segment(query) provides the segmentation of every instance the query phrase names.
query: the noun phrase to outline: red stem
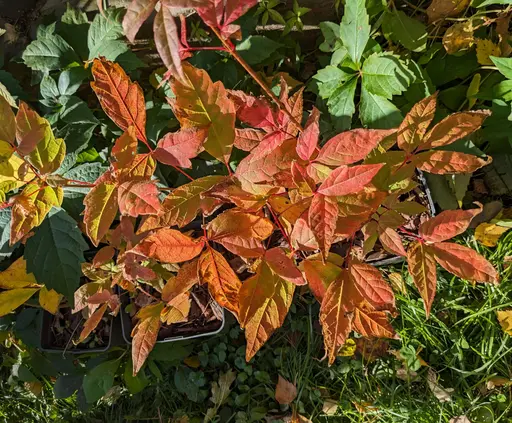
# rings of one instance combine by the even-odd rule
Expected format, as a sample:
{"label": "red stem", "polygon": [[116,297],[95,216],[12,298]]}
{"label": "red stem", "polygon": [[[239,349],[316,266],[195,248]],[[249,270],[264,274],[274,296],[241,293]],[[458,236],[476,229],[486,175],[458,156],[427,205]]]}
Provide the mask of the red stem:
{"label": "red stem", "polygon": [[287,241],[290,247],[291,249],[292,247],[292,245],[289,237],[283,227],[277,216],[273,210],[270,204],[267,203],[267,206],[273,217],[278,227]]}

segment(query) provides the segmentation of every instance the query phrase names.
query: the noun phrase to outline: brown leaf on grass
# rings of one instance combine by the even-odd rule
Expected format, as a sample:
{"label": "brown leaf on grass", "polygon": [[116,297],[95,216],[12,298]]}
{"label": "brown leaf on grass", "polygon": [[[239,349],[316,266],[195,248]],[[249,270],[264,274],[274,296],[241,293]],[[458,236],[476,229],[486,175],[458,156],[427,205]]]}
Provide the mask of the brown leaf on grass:
{"label": "brown leaf on grass", "polygon": [[429,19],[429,22],[433,22],[438,20],[438,19],[450,17],[455,17],[464,11],[469,4],[471,0],[433,0],[427,9],[427,15]]}
{"label": "brown leaf on grass", "polygon": [[295,384],[289,382],[280,375],[278,377],[278,382],[276,387],[275,396],[276,401],[280,404],[287,405],[291,404],[297,396],[297,389]]}
{"label": "brown leaf on grass", "polygon": [[462,50],[468,49],[472,46],[474,42],[473,31],[473,27],[471,21],[467,21],[454,24],[444,34],[442,42],[444,47],[448,54],[454,54]]}

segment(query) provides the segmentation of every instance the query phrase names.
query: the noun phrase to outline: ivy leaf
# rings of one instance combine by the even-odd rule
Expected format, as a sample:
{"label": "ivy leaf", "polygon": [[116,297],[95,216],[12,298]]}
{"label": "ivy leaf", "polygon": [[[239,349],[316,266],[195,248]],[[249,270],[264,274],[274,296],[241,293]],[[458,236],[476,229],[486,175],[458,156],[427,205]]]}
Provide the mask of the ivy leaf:
{"label": "ivy leaf", "polygon": [[351,164],[359,161],[363,159],[385,138],[395,132],[394,130],[381,130],[353,129],[355,130],[346,131],[339,134],[327,141],[320,151],[315,161],[326,165],[336,167]]}
{"label": "ivy leaf", "polygon": [[512,58],[503,58],[491,56],[490,58],[492,61],[496,66],[501,74],[505,76],[507,79],[512,80]]}
{"label": "ivy leaf", "polygon": [[301,286],[306,284],[306,282],[303,278],[301,273],[295,264],[292,258],[288,257],[284,249],[279,246],[266,250],[264,258],[267,264],[274,273],[281,278],[297,286]]}
{"label": "ivy leaf", "polygon": [[198,69],[187,63],[183,63],[183,68],[185,76],[184,81],[174,80],[171,86],[176,97],[171,103],[176,116],[184,128],[197,127],[209,127],[207,140],[204,144],[205,150],[214,157],[228,164],[235,136],[234,128],[236,115],[234,102],[228,98],[226,90],[220,81],[213,83],[206,71]]}
{"label": "ivy leaf", "polygon": [[239,293],[241,285],[238,277],[222,254],[207,245],[207,248],[200,257],[198,262],[199,276],[202,283],[207,283],[210,292],[212,296],[220,306],[224,307],[230,311],[238,318],[239,314]]}
{"label": "ivy leaf", "polygon": [[80,59],[73,49],[60,35],[54,34],[47,34],[31,42],[24,51],[22,57],[26,65],[34,70],[47,71],[55,70],[64,68],[74,62],[81,63]]}
{"label": "ivy leaf", "polygon": [[424,24],[419,21],[408,16],[403,11],[395,10],[393,12],[389,11],[385,12],[384,17],[382,22],[382,26],[385,36],[393,41],[401,44],[407,49],[416,52],[420,52],[426,50],[428,32],[427,32]]}
{"label": "ivy leaf", "polygon": [[346,4],[344,13],[340,27],[340,36],[344,46],[346,47],[351,58],[354,63],[359,64],[363,53],[370,37],[370,29],[369,18],[364,0],[348,0]]}
{"label": "ivy leaf", "polygon": [[435,174],[444,175],[444,174],[465,173],[471,173],[492,162],[492,158],[488,157],[488,161],[473,155],[451,151],[434,150],[420,153],[414,156],[413,162],[418,169]]}
{"label": "ivy leaf", "polygon": [[195,158],[198,154],[202,146],[208,135],[208,128],[190,128],[188,129],[183,129],[177,132],[167,134],[159,141],[153,154],[155,159],[162,163],[176,167],[191,168],[192,166],[190,159]]}
{"label": "ivy leaf", "polygon": [[410,153],[416,149],[423,141],[428,128],[433,120],[436,110],[437,92],[415,104],[410,111],[405,117],[403,121],[400,125],[397,132],[397,142],[399,147],[406,152]]}
{"label": "ivy leaf", "polygon": [[184,75],[182,66],[180,53],[181,45],[175,20],[171,12],[171,8],[163,1],[154,21],[153,29],[156,47],[159,54],[165,66],[181,79],[183,79]]}
{"label": "ivy leaf", "polygon": [[159,191],[154,181],[128,181],[119,185],[118,190],[118,199],[119,209],[122,215],[137,217],[141,215],[149,215],[158,214],[160,210]]}
{"label": "ivy leaf", "polygon": [[344,344],[352,328],[351,319],[347,314],[347,310],[344,304],[346,294],[346,285],[349,284],[347,271],[345,269],[340,275],[328,288],[322,302],[320,312],[320,322],[322,326],[322,331],[324,339],[325,350],[329,365],[333,364],[340,349]]}
{"label": "ivy leaf", "polygon": [[432,247],[419,242],[415,242],[408,248],[407,257],[409,272],[413,279],[414,283],[418,290],[424,302],[425,311],[428,318],[436,291],[437,282],[436,263]]}
{"label": "ivy leaf", "polygon": [[0,292],[0,318],[10,313],[23,304],[37,292],[40,288],[23,288],[19,289],[13,289],[5,291]]}
{"label": "ivy leaf", "polygon": [[244,129],[235,128],[235,133],[234,146],[241,150],[250,152],[261,143],[266,134],[265,132],[257,130],[250,128],[242,128]]}
{"label": "ivy leaf", "polygon": [[449,272],[463,279],[479,282],[498,283],[499,277],[497,272],[489,261],[472,249],[458,244],[443,242],[434,244],[430,247],[434,255],[436,261]]}
{"label": "ivy leaf", "polygon": [[119,171],[128,166],[133,160],[137,152],[137,148],[138,144],[134,127],[130,125],[126,130],[115,142],[110,153],[115,160],[114,168]]}
{"label": "ivy leaf", "polygon": [[201,198],[202,194],[225,179],[223,176],[218,176],[212,175],[197,179],[174,190],[163,202],[161,207],[162,211],[159,216],[150,216],[144,220],[138,232],[144,232],[153,229],[166,226],[177,226],[182,227],[193,221],[200,209],[207,215],[219,201],[213,198]]}
{"label": "ivy leaf", "polygon": [[5,270],[0,273],[0,288],[5,289],[15,289],[24,288],[38,284],[33,274],[27,271],[26,267],[26,263],[25,258],[21,257],[16,260]]}
{"label": "ivy leaf", "polygon": [[399,109],[391,102],[385,98],[371,93],[363,86],[361,90],[361,101],[359,113],[362,122],[364,126],[383,129],[392,128],[399,126],[403,119]]}
{"label": "ivy leaf", "polygon": [[87,36],[87,44],[89,51],[89,61],[95,58],[104,57],[109,60],[114,60],[119,59],[119,56],[128,51],[128,47],[123,41],[119,40],[123,35],[123,29],[121,23],[122,13],[122,9],[108,8],[104,14],[100,13],[96,14],[95,18],[90,26]]}
{"label": "ivy leaf", "polygon": [[25,250],[25,258],[27,262],[27,271],[33,273],[39,283],[44,284],[47,289],[52,289],[65,296],[72,305],[75,292],[79,285],[81,274],[81,264],[84,260],[83,252],[89,248],[74,220],[67,215],[64,210],[54,208],[36,231],[34,235],[27,240]]}
{"label": "ivy leaf", "polygon": [[108,231],[117,214],[118,208],[118,188],[115,183],[101,182],[93,187],[85,197],[84,200],[85,211],[84,218],[84,223],[86,227],[86,232],[94,245],[97,246]]}
{"label": "ivy leaf", "polygon": [[419,234],[425,241],[435,243],[445,241],[465,232],[468,228],[473,218],[482,212],[481,206],[480,208],[468,210],[447,210],[442,212],[436,216],[422,223],[419,228]]}
{"label": "ivy leaf", "polygon": [[369,165],[361,165],[349,167],[345,166],[339,167],[332,172],[320,186],[317,191],[319,194],[323,194],[325,196],[342,196],[356,193],[362,191],[364,187],[370,184],[372,180],[382,167],[384,164],[371,164]]}
{"label": "ivy leaf", "polygon": [[297,143],[297,153],[301,159],[306,160],[306,161],[310,159],[318,145],[320,131],[319,126],[320,111],[317,108],[313,107],[303,132],[299,136]]}
{"label": "ivy leaf", "polygon": [[322,193],[316,193],[313,197],[309,211],[309,225],[319,246],[324,258],[327,256],[333,240],[336,228],[336,223],[339,211],[337,202],[335,198],[323,195]]}
{"label": "ivy leaf", "polygon": [[379,226],[379,239],[384,249],[392,254],[395,254],[401,256],[406,256],[406,252],[404,248],[403,243],[400,236],[396,231],[396,230],[389,227],[383,228]]}
{"label": "ivy leaf", "polygon": [[48,290],[46,286],[42,286],[39,293],[39,302],[42,308],[50,313],[55,315],[58,311],[61,299],[61,295],[52,289]]}
{"label": "ivy leaf", "polygon": [[138,139],[147,144],[145,128],[146,120],[146,114],[144,97],[142,89],[136,82],[132,82],[120,65],[102,58],[103,59],[94,59],[92,70],[94,81],[90,83],[97,96],[104,111],[114,122],[118,126],[124,131],[131,126],[135,127],[136,135]]}
{"label": "ivy leaf", "polygon": [[405,68],[398,57],[391,54],[381,54],[375,53],[369,57],[364,62],[362,70],[362,83],[365,90],[372,94],[380,96],[390,100],[393,95],[399,95],[406,90],[412,81],[413,77],[412,73]]}
{"label": "ivy leaf", "polygon": [[146,19],[148,19],[157,4],[158,0],[131,0],[128,6],[122,23],[125,35],[132,44],[138,31]]}
{"label": "ivy leaf", "polygon": [[267,263],[263,260],[260,264],[255,275],[244,281],[240,289],[240,309],[239,320],[241,328],[245,330],[245,336],[247,341],[246,354],[246,360],[250,361],[251,359],[276,330],[282,325],[291,305],[295,289],[295,285],[280,277],[270,269]]}
{"label": "ivy leaf", "polygon": [[205,244],[204,239],[196,240],[176,230],[167,228],[163,228],[156,231],[142,240],[132,251],[143,255],[149,258],[153,258],[165,263],[178,263],[187,261],[192,259],[200,254]]}

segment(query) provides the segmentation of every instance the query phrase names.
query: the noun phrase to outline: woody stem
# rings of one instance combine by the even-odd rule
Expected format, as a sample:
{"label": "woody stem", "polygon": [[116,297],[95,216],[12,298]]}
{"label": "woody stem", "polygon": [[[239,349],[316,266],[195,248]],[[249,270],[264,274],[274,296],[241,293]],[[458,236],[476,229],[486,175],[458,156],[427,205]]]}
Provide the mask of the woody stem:
{"label": "woody stem", "polygon": [[216,27],[210,26],[210,28],[224,45],[225,49],[248,73],[262,89],[269,98],[289,117],[291,121],[302,133],[303,129],[301,125],[295,118],[292,114],[284,105],[280,100],[271,90],[262,79],[237,52],[229,41],[224,39]]}

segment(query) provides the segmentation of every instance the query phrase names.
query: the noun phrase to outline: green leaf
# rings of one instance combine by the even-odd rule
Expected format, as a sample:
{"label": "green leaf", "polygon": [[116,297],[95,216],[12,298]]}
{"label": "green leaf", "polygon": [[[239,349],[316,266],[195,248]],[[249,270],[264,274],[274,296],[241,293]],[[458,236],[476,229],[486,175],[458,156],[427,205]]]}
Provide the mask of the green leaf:
{"label": "green leaf", "polygon": [[1,209],[0,212],[0,259],[2,259],[10,256],[18,244],[13,246],[9,246],[10,231],[11,217],[11,209]]}
{"label": "green leaf", "polygon": [[508,102],[512,101],[512,80],[505,80],[498,84],[493,87],[493,94],[495,98],[499,98],[503,100]]}
{"label": "green leaf", "polygon": [[59,96],[59,90],[55,81],[50,75],[45,75],[42,80],[40,86],[40,92],[44,99],[56,100]]}
{"label": "green leaf", "polygon": [[400,44],[409,50],[417,52],[424,51],[426,48],[428,34],[425,25],[419,21],[408,16],[403,11],[397,11],[391,12],[389,11],[384,14],[384,18],[382,22],[382,26],[385,36],[395,42]]}
{"label": "green leaf", "polygon": [[348,50],[350,56],[355,64],[359,64],[363,53],[370,37],[370,32],[369,17],[367,11],[366,12],[365,0],[346,0],[345,10],[340,27],[340,34],[343,44]]}
{"label": "green leaf", "polygon": [[60,75],[58,81],[58,89],[61,96],[70,96],[76,93],[83,81],[88,76],[88,72],[82,67],[74,67],[64,71]]}
{"label": "green leaf", "polygon": [[[87,39],[87,43],[89,50],[89,60],[101,56],[105,56],[108,60],[113,60],[120,54],[124,52],[128,49],[125,43],[119,40],[123,34],[123,30],[121,22],[122,16],[122,9],[107,9],[104,16],[100,13],[96,15],[89,29]],[[118,41],[113,43],[111,41]]]}
{"label": "green leaf", "polygon": [[354,76],[349,80],[335,90],[327,103],[329,108],[329,112],[334,116],[344,118],[344,122],[343,126],[349,127],[355,110],[354,99],[358,78]]}
{"label": "green leaf", "polygon": [[487,0],[478,5],[476,7],[480,8],[495,4],[504,5],[508,5],[512,4],[512,0]]}
{"label": "green leaf", "polygon": [[131,359],[126,362],[123,374],[123,378],[130,394],[136,394],[142,391],[149,384],[149,380],[143,370],[138,372],[136,376],[133,376],[133,364]]}
{"label": "green leaf", "polygon": [[88,24],[89,22],[86,13],[79,10],[73,7],[67,2],[67,7],[64,13],[61,18],[61,22],[65,24],[73,25]]}
{"label": "green leaf", "polygon": [[403,119],[403,117],[398,109],[395,105],[385,98],[368,92],[363,85],[361,92],[360,117],[360,118],[364,126],[367,127],[379,129],[387,129],[399,126]]}
{"label": "green leaf", "polygon": [[62,375],[58,377],[55,383],[54,388],[54,395],[56,399],[61,399],[68,398],[74,394],[82,385],[84,376],[81,374],[75,375],[72,374],[68,375]]}
{"label": "green leaf", "polygon": [[99,124],[98,119],[94,115],[85,102],[78,97],[74,96],[71,96],[66,103],[64,108],[60,116],[63,121],[70,124],[82,123],[95,124]]}
{"label": "green leaf", "polygon": [[264,36],[254,35],[255,36],[250,36],[237,45],[236,49],[246,62],[251,65],[259,64],[269,57],[278,49],[283,45]]}
{"label": "green leaf", "polygon": [[312,76],[314,80],[318,81],[319,95],[325,99],[331,97],[335,91],[341,87],[347,80],[351,79],[354,75],[346,72],[336,66],[329,65],[324,68],[318,71],[316,75]]}
{"label": "green leaf", "polygon": [[408,70],[396,56],[384,53],[386,54],[373,54],[364,62],[362,70],[362,83],[364,88],[370,93],[389,99],[394,95],[398,95],[405,91],[410,84],[414,79],[414,75]]}
{"label": "green leaf", "polygon": [[460,56],[446,55],[444,49],[437,53],[433,59],[429,61],[426,70],[431,79],[434,86],[439,87],[457,79],[464,79],[471,75],[479,66],[475,54],[467,54]]}
{"label": "green leaf", "polygon": [[424,173],[425,179],[426,177],[427,184],[430,189],[432,197],[435,203],[437,203],[442,210],[454,210],[458,208],[457,200],[453,192],[450,188],[446,175],[437,175],[428,173]]}
{"label": "green leaf", "polygon": [[498,57],[490,56],[490,58],[492,61],[497,67],[501,74],[502,74],[508,79],[512,79],[512,58],[502,58]]}
{"label": "green leaf", "polygon": [[320,50],[324,52],[331,52],[335,50],[336,43],[340,41],[339,35],[340,33],[340,25],[332,22],[321,22],[319,25],[321,31],[324,37],[324,41],[319,47]]}
{"label": "green leaf", "polygon": [[119,366],[120,360],[113,360],[102,363],[95,367],[88,373],[84,376],[83,383],[83,388],[87,402],[90,403],[94,403],[104,396],[113,385],[115,374]]}
{"label": "green leaf", "polygon": [[42,38],[32,41],[25,50],[22,57],[26,65],[34,70],[47,71],[61,69],[75,62],[81,61],[73,49],[60,35],[55,34],[51,34]]}
{"label": "green leaf", "polygon": [[81,264],[84,260],[83,252],[89,248],[84,240],[81,232],[78,228],[76,223],[63,209],[53,208],[40,226],[35,229],[35,234],[27,240],[24,255],[27,262],[27,271],[33,273],[37,281],[65,296],[72,305],[74,301],[74,291],[79,287],[81,274]]}

